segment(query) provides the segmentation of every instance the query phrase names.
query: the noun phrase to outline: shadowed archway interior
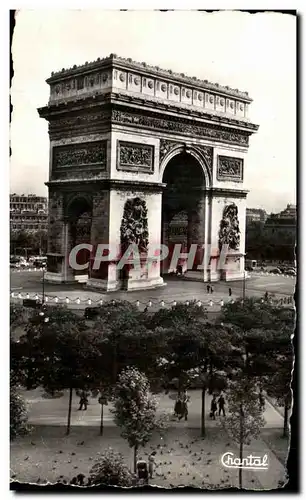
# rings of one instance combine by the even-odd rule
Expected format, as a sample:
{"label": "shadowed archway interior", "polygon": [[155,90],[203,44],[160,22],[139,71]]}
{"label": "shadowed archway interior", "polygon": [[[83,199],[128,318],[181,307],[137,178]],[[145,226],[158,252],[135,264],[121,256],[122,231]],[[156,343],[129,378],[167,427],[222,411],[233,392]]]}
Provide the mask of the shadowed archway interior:
{"label": "shadowed archway interior", "polygon": [[[71,249],[80,244],[87,243],[91,243],[92,208],[91,203],[86,199],[81,197],[73,200],[69,205],[67,209],[68,229],[69,244]],[[90,252],[86,249],[81,249],[78,253],[76,258],[77,264],[84,264],[88,262],[90,258]],[[78,270],[74,270],[73,272],[74,276],[86,274],[86,271]]]}
{"label": "shadowed archway interior", "polygon": [[[205,180],[204,173],[200,164],[193,156],[187,153],[182,153],[173,157],[166,166],[163,177],[163,181],[166,185],[163,195],[162,208],[162,243],[168,246],[169,250],[168,258],[163,261],[163,266],[162,271],[164,274],[175,271],[171,266],[171,260],[175,244],[180,244],[183,251],[188,251],[191,244],[197,244],[200,246],[204,244],[204,230],[205,216],[204,212],[205,192]],[[202,256],[202,250],[198,249],[194,263],[194,269],[200,263]]]}

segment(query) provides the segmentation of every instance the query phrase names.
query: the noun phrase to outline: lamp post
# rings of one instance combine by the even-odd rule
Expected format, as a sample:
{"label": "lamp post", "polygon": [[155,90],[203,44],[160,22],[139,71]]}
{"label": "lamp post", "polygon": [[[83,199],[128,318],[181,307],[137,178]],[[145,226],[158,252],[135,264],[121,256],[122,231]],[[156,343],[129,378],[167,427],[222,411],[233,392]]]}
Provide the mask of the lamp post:
{"label": "lamp post", "polygon": [[45,300],[45,269],[43,266],[42,273],[42,304],[44,304]]}
{"label": "lamp post", "polygon": [[246,286],[246,272],[244,268],[243,286],[243,301],[245,300]]}

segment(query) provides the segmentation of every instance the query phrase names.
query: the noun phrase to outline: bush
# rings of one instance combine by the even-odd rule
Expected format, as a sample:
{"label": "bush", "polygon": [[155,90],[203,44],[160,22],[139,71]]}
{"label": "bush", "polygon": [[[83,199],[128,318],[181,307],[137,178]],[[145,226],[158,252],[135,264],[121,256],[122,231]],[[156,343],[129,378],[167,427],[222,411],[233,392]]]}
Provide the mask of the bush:
{"label": "bush", "polygon": [[10,394],[10,438],[14,440],[17,436],[25,434],[28,430],[27,423],[28,418],[26,405],[24,400],[15,387],[11,387]]}
{"label": "bush", "polygon": [[99,462],[94,465],[90,472],[90,484],[95,485],[101,485],[114,486],[127,487],[132,486],[133,482],[133,475],[125,464],[122,455],[109,448],[104,454]]}

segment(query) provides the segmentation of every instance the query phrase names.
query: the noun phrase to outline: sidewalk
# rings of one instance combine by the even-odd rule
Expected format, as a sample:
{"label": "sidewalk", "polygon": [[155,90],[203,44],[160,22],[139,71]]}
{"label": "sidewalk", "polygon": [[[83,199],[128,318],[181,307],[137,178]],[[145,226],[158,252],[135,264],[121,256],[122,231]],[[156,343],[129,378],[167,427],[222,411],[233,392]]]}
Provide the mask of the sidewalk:
{"label": "sidewalk", "polygon": [[[27,400],[29,408],[29,423],[34,425],[54,425],[63,426],[67,424],[68,401],[68,391],[65,392],[63,397],[56,399],[46,399],[42,398],[42,390],[38,389],[34,391],[23,391],[23,395]],[[71,426],[86,426],[99,425],[101,416],[101,406],[95,398],[89,398],[89,405],[87,411],[78,411],[79,403],[79,399],[74,392],[73,396],[72,407]],[[188,422],[172,420],[169,427],[176,428],[200,428],[201,424],[201,390],[195,390],[189,392],[191,399],[188,410]],[[266,400],[266,408],[264,415],[266,422],[265,428],[282,428],[283,423],[282,418],[278,411]],[[159,404],[158,411],[161,414],[165,412],[173,415],[174,401],[169,395],[161,394],[157,396]],[[206,427],[216,427],[218,422],[219,417],[214,421],[209,418],[211,396],[206,394],[205,402],[206,412]],[[104,407],[104,426],[115,426],[111,412],[110,413],[111,404]]]}

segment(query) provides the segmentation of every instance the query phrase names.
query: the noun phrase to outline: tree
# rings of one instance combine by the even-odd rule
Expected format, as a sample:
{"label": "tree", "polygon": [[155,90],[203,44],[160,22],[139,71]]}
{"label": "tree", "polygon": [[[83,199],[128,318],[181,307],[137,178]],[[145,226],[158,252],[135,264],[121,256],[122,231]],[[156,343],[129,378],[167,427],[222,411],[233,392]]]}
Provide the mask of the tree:
{"label": "tree", "polygon": [[133,476],[132,474],[124,462],[122,455],[109,448],[101,457],[98,462],[94,465],[90,471],[90,485],[100,485],[113,486],[128,487],[132,486],[133,482]]}
{"label": "tree", "polygon": [[246,297],[243,301],[242,297],[232,302],[227,303],[222,306],[220,320],[221,322],[234,325],[241,329],[242,332],[246,332],[250,330],[259,328],[269,330],[278,330],[280,327],[289,326],[293,331],[295,319],[295,313],[293,308],[287,308],[276,306],[269,300],[266,300],[254,297]]}
{"label": "tree", "polygon": [[[208,389],[210,393],[217,389],[224,389],[226,385],[226,375],[232,365],[232,341],[235,330],[219,323],[210,323],[205,320],[206,313],[197,306],[193,305],[192,315],[194,319],[190,324],[189,306],[183,304],[171,310],[169,314],[163,313],[163,320],[162,324],[167,326],[167,348],[160,362],[162,366],[165,385],[171,385],[176,379],[178,392],[190,385],[191,381],[197,381],[202,388],[201,421],[201,435],[205,437],[205,395]],[[184,308],[188,309],[185,314],[180,314]],[[177,309],[179,314],[175,315]]]}
{"label": "tree", "polygon": [[144,316],[137,307],[127,301],[115,301],[105,304],[100,307],[99,306],[98,317],[93,327],[94,330],[98,332],[103,332],[103,336],[106,342],[105,349],[108,349],[108,357],[111,364],[112,383],[115,384],[121,367],[125,365],[126,360],[121,358],[119,345],[129,347],[125,338],[122,343],[122,338],[125,332],[134,332],[134,337],[141,324],[143,324]]}
{"label": "tree", "polygon": [[41,384],[47,391],[69,389],[69,402],[67,424],[67,435],[70,431],[72,399],[73,389],[78,389],[89,390],[92,388],[97,388],[101,382],[100,374],[100,367],[103,367],[102,354],[99,348],[99,340],[94,333],[80,329],[80,325],[73,323],[67,322],[60,325],[51,325],[44,329],[39,339],[40,353],[39,357],[36,361],[41,371],[40,376]]}
{"label": "tree", "polygon": [[24,400],[18,392],[17,387],[11,383],[10,390],[10,438],[14,440],[17,436],[22,435],[28,431],[27,422],[28,418],[26,405]]}
{"label": "tree", "polygon": [[[227,416],[220,421],[220,425],[225,429],[227,433],[239,446],[240,463],[242,463],[243,457],[243,446],[250,443],[251,439],[255,439],[259,436],[261,428],[265,425],[265,421],[262,415],[262,411],[260,407],[258,395],[253,387],[252,381],[245,376],[241,376],[230,383],[227,394],[228,408]],[[242,468],[239,468],[239,488],[242,488]]]}
{"label": "tree", "polygon": [[17,333],[16,331],[18,328],[26,325],[29,317],[29,313],[25,307],[22,306],[24,305],[18,304],[12,304],[11,302],[10,307],[10,327],[11,335],[13,336]]}
{"label": "tree", "polygon": [[192,302],[188,305],[183,303],[178,303],[174,306],[168,309],[162,309],[153,315],[149,323],[149,327],[153,330],[162,329],[165,340],[165,344],[159,360],[159,367],[162,368],[162,375],[166,389],[175,380],[177,380],[177,388],[179,393],[188,383],[189,378],[188,372],[197,365],[198,357],[199,339],[199,335],[205,325],[207,317],[207,313],[203,306],[198,306],[196,302]]}
{"label": "tree", "polygon": [[111,410],[114,416],[115,423],[121,428],[121,436],[128,441],[129,446],[134,449],[134,472],[136,472],[137,455],[139,447],[145,445],[150,439],[154,430],[161,431],[165,426],[166,421],[165,417],[157,418],[156,414],[157,406],[157,402],[154,396],[150,392],[150,388],[148,380],[145,375],[134,368],[128,368],[120,373],[114,392],[114,408]]}
{"label": "tree", "polygon": [[268,395],[276,399],[278,405],[284,407],[284,415],[283,436],[284,438],[288,437],[288,427],[289,413],[292,401],[291,379],[292,377],[293,361],[292,356],[282,356],[280,355],[274,365],[274,371],[272,375],[265,378],[263,385]]}

